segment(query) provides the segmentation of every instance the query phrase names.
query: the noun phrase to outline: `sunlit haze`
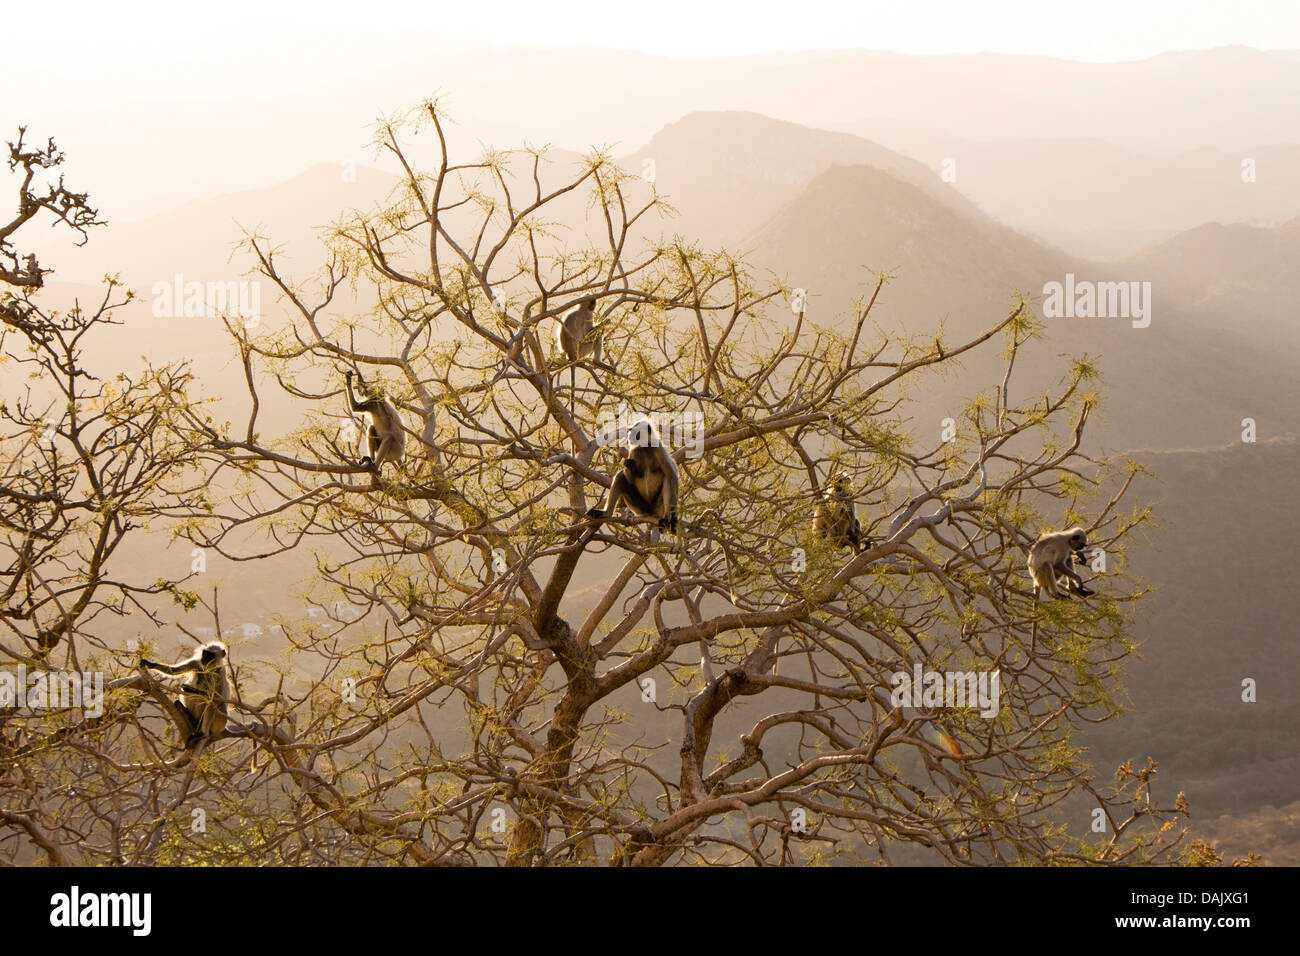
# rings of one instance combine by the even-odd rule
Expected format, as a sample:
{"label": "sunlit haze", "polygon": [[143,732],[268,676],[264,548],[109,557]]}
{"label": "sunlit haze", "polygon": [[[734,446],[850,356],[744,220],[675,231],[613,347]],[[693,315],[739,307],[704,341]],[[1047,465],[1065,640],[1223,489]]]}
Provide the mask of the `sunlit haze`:
{"label": "sunlit haze", "polygon": [[[16,16],[32,25],[59,19],[61,46],[94,47],[106,62],[119,50],[148,48],[161,57],[207,60],[239,59],[243,42],[255,44],[268,32],[346,32],[364,30],[405,34],[413,28],[425,28],[482,43],[567,45],[586,44],[679,57],[723,56],[779,50],[867,49],[926,55],[988,51],[1095,61],[1135,60],[1171,50],[1191,50],[1238,44],[1264,49],[1300,48],[1300,5],[1253,0],[1228,4],[1201,0],[1155,0],[1138,4],[1121,0],[1068,4],[1023,0],[977,3],[949,0],[910,3],[813,0],[796,4],[763,0],[741,6],[675,0],[611,3],[606,0],[573,0],[559,5],[520,0],[455,4],[397,0],[364,3],[329,0],[308,5],[235,0],[223,4],[188,6],[162,2],[92,3],[52,2],[26,8]],[[42,61],[37,47],[16,46],[6,56]]]}

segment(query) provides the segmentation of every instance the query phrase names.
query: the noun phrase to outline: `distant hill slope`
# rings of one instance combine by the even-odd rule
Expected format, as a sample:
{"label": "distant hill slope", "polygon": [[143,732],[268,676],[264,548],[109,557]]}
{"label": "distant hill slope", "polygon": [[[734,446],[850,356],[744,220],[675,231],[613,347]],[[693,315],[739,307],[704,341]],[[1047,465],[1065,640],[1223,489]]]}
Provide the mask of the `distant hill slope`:
{"label": "distant hill slope", "polygon": [[[1139,453],[1135,456],[1158,477],[1134,488],[1136,495],[1155,501],[1162,528],[1130,555],[1133,568],[1158,588],[1141,605],[1135,636],[1142,641],[1141,660],[1131,664],[1128,686],[1134,712],[1089,734],[1099,768],[1150,753],[1160,764],[1164,786],[1186,789],[1195,822],[1229,812],[1238,818],[1265,807],[1282,807],[1300,798],[1300,627],[1300,597],[1292,567],[1300,534],[1300,513],[1290,506],[1291,476],[1300,473],[1300,441],[1292,438],[1202,450]],[[1242,702],[1242,680],[1257,681],[1257,703]],[[1247,834],[1251,829],[1239,820],[1221,831]],[[1300,853],[1300,834],[1292,827],[1290,854]],[[1230,848],[1240,854],[1254,847],[1240,842]]]}
{"label": "distant hill slope", "polygon": [[[933,194],[878,167],[835,165],[815,177],[805,190],[741,243],[764,264],[797,280],[828,305],[841,305],[861,288],[866,276],[862,269],[877,271],[904,270],[914,286],[909,302],[940,315],[954,307],[947,293],[960,284],[967,290],[966,311],[1004,305],[1014,288],[1033,289],[1064,262],[1064,254],[1004,228],[971,206],[939,201]],[[846,269],[851,260],[858,267]]]}
{"label": "distant hill slope", "polygon": [[1266,865],[1300,867],[1300,801],[1278,806],[1268,805],[1248,812],[1227,814],[1197,824],[1197,834],[1225,851],[1225,861],[1243,857],[1249,852],[1258,852]]}
{"label": "distant hill slope", "polygon": [[734,245],[795,198],[809,183],[834,165],[866,165],[884,170],[949,207],[974,213],[976,208],[927,166],[862,137],[817,129],[748,112],[694,112],[663,128],[642,148],[621,161],[634,172],[641,172],[646,162],[653,162],[658,188],[683,215],[673,228],[708,245]]}
{"label": "distant hill slope", "polygon": [[[1300,143],[1262,143],[1231,152],[1208,148],[1172,154],[1148,154],[1119,143],[1092,138],[972,140],[883,120],[856,123],[852,129],[937,171],[945,160],[951,160],[955,188],[997,220],[1058,245],[1076,255],[1106,260],[1131,255],[1143,247],[1208,222],[1276,225],[1300,213]],[[1254,181],[1242,181],[1243,160],[1254,162]]]}
{"label": "distant hill slope", "polygon": [[1300,349],[1300,314],[1296,313],[1300,297],[1300,216],[1273,228],[1206,223],[1114,263],[1117,268],[1144,275],[1174,296],[1189,321],[1212,333],[1220,334],[1228,348],[1245,337],[1270,344],[1274,351]]}
{"label": "distant hill slope", "polygon": [[[1300,404],[1295,350],[1279,349],[1273,325],[1243,309],[1226,314],[1192,307],[1179,277],[1140,263],[1101,264],[1076,259],[1002,226],[976,210],[963,212],[883,170],[862,165],[828,169],[741,244],[752,251],[751,261],[808,290],[813,316],[827,322],[870,287],[871,270],[895,273],[872,316],[885,325],[923,334],[945,320],[949,345],[971,336],[1003,316],[1016,290],[1026,292],[1040,305],[1045,282],[1063,282],[1068,272],[1083,280],[1152,281],[1151,327],[1135,330],[1129,318],[1046,318],[1047,339],[1027,349],[1018,378],[1022,395],[1062,369],[1061,353],[1098,356],[1105,379],[1103,415],[1093,438],[1104,437],[1107,447],[1202,447],[1234,438],[1246,416],[1269,422],[1262,435],[1276,435],[1290,427],[1274,410]],[[927,393],[925,411],[939,416],[974,389],[988,386],[1001,364],[997,348],[966,359],[967,372],[938,383]],[[1215,267],[1208,262],[1188,286],[1209,282]]]}
{"label": "distant hill slope", "polygon": [[349,209],[367,209],[386,196],[398,182],[395,177],[367,166],[320,163],[286,181],[265,188],[235,192],[212,199],[193,201],[144,219],[109,222],[108,227],[92,231],[88,244],[78,247],[64,234],[39,248],[42,260],[57,269],[54,279],[60,282],[94,282],[106,272],[117,272],[142,295],[147,297],[154,282],[171,280],[178,271],[202,282],[239,278],[249,267],[249,258],[231,255],[247,230],[259,231],[283,250],[282,255],[305,270],[321,261],[316,236]]}

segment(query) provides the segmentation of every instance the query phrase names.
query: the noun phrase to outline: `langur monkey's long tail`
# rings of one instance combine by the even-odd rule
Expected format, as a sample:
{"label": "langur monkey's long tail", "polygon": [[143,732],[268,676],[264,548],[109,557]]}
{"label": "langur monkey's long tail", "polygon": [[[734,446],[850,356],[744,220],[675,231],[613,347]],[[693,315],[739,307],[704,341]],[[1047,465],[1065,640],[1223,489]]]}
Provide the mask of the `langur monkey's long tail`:
{"label": "langur monkey's long tail", "polygon": [[1038,626],[1038,615],[1039,589],[1035,582],[1034,591],[1034,600],[1033,615],[1031,623],[1031,641],[1030,658],[1032,659],[1036,653],[1036,642]]}
{"label": "langur monkey's long tail", "polygon": [[[1041,593],[1045,588],[1054,598],[1055,574],[1050,572],[1046,582],[1047,586],[1041,585],[1036,572],[1031,568],[1030,575],[1034,593],[1031,629],[1031,646],[1030,653],[1031,659],[1036,653],[1036,643],[1039,619],[1038,614],[1038,608]],[[1048,571],[1053,572],[1049,567]]]}

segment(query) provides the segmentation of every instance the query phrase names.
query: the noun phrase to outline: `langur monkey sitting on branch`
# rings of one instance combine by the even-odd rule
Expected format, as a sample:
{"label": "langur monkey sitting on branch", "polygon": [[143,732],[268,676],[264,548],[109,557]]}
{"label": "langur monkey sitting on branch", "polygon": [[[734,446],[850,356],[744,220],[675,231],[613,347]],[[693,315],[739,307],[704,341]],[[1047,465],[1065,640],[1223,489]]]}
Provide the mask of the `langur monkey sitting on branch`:
{"label": "langur monkey sitting on branch", "polygon": [[855,511],[850,480],[847,474],[839,472],[826,489],[814,512],[813,531],[815,535],[830,540],[837,548],[847,546],[857,553],[867,550],[871,545],[871,539],[864,535]]}
{"label": "langur monkey sitting on branch", "polygon": [[602,359],[603,336],[597,326],[595,310],[596,297],[588,297],[581,302],[580,306],[558,322],[556,330],[556,340],[557,346],[571,363],[575,363],[590,355],[596,365],[607,367]]}
{"label": "langur monkey sitting on branch", "polygon": [[658,529],[676,534],[679,487],[679,474],[677,466],[661,442],[660,434],[652,419],[645,417],[636,422],[628,431],[628,445],[622,469],[616,474],[604,508],[590,508],[588,517],[604,519],[612,515],[621,503],[626,503],[638,516],[659,518]]}
{"label": "langur monkey sitting on branch", "polygon": [[1029,549],[1028,568],[1035,587],[1035,601],[1044,590],[1053,599],[1069,599],[1069,593],[1076,593],[1082,597],[1087,597],[1096,593],[1084,585],[1082,578],[1075,569],[1072,554],[1082,564],[1088,564],[1084,550],[1088,545],[1086,534],[1081,527],[1076,526],[1062,531],[1041,534]]}
{"label": "langur monkey sitting on branch", "polygon": [[395,407],[383,396],[358,402],[352,388],[353,371],[349,370],[346,374],[347,395],[350,410],[355,413],[364,413],[369,417],[368,444],[369,454],[361,459],[360,464],[371,469],[378,475],[383,462],[399,463],[404,453],[406,441],[405,432]]}
{"label": "langur monkey sitting on branch", "polygon": [[594,365],[611,371],[613,367],[602,360],[603,330],[596,320],[595,306],[597,301],[595,297],[588,297],[574,310],[557,323],[556,334],[556,344],[568,360],[570,373],[570,404],[576,389],[576,370],[578,362],[590,356]]}
{"label": "langur monkey sitting on branch", "polygon": [[211,641],[196,649],[192,655],[174,664],[164,664],[141,657],[140,665],[170,675],[187,674],[192,675],[182,686],[182,694],[175,699],[176,706],[189,720],[189,735],[184,746],[192,750],[203,738],[213,739],[222,733],[227,723],[227,702],[230,690],[227,674],[227,647],[222,641]]}

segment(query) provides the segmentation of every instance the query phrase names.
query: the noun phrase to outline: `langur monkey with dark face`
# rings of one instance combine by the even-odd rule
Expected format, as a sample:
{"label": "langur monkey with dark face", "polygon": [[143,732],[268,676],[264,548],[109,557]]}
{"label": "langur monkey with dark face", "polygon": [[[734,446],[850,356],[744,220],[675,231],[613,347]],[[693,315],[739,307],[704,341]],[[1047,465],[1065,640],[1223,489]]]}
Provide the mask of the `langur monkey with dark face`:
{"label": "langur monkey with dark face", "polygon": [[637,514],[646,517],[657,517],[659,530],[676,534],[679,487],[679,473],[676,464],[662,444],[659,432],[652,420],[647,417],[639,420],[629,429],[626,456],[622,468],[615,477],[604,508],[591,508],[587,513],[590,518],[606,518],[614,514],[620,503],[625,503]]}
{"label": "langur monkey with dark face", "polygon": [[816,536],[828,538],[837,548],[847,546],[857,553],[867,550],[871,545],[871,539],[863,534],[861,526],[856,515],[849,477],[841,472],[835,476],[830,485],[823,493],[822,499],[817,505],[813,520],[813,531]]}
{"label": "langur monkey with dark face", "polygon": [[227,647],[222,641],[211,641],[201,646],[188,658],[170,665],[141,658],[140,665],[169,675],[188,674],[192,675],[182,686],[182,695],[175,700],[176,705],[187,717],[190,723],[190,733],[186,741],[186,748],[191,749],[205,738],[210,740],[221,734],[227,724],[227,705],[230,689],[227,677]]}
{"label": "langur monkey with dark face", "polygon": [[1089,545],[1083,528],[1077,526],[1061,531],[1042,534],[1029,549],[1028,568],[1035,587],[1035,601],[1044,590],[1053,599],[1069,599],[1069,593],[1076,593],[1082,597],[1087,597],[1096,593],[1084,586],[1082,578],[1075,570],[1072,555],[1078,558],[1080,564],[1087,564],[1087,557],[1083,550]]}
{"label": "langur monkey with dark face", "polygon": [[368,444],[369,454],[361,459],[360,464],[371,469],[378,474],[383,463],[391,461],[395,464],[401,460],[405,450],[406,438],[400,417],[392,404],[384,397],[358,402],[352,388],[353,371],[346,372],[346,385],[350,411],[356,413],[364,413],[369,417]]}

